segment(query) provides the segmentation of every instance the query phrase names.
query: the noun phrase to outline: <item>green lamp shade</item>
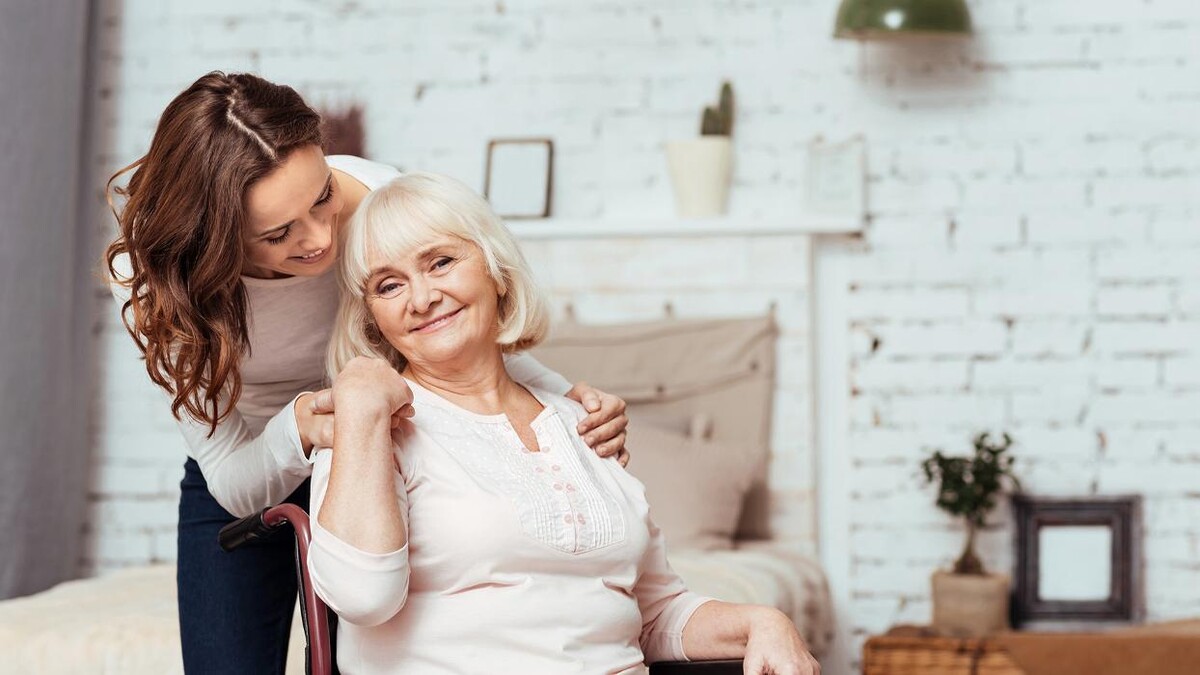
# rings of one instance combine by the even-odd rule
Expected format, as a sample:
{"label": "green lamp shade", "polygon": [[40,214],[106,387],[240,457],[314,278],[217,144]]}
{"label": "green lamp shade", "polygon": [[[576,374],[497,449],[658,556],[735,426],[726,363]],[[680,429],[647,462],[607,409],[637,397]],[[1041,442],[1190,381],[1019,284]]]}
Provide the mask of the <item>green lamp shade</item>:
{"label": "green lamp shade", "polygon": [[971,33],[969,12],[964,0],[842,0],[837,16],[834,34],[835,38],[870,39],[883,39],[915,34],[962,35]]}

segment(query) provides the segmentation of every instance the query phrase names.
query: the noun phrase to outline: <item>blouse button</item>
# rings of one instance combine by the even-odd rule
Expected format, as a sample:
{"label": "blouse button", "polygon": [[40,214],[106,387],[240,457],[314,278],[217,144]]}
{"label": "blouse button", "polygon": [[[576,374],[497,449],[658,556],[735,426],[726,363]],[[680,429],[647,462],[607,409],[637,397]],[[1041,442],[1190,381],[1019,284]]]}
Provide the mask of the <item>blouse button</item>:
{"label": "blouse button", "polygon": [[580,524],[585,524],[585,519],[583,515],[584,514],[578,514],[576,517],[577,522]]}
{"label": "blouse button", "polygon": [[568,514],[564,516],[564,522],[568,524],[572,524],[574,521],[573,517],[569,514]]}
{"label": "blouse button", "polygon": [[569,492],[574,492],[575,488],[573,484],[566,484],[566,490]]}
{"label": "blouse button", "polygon": [[559,465],[555,464],[551,466],[551,469],[556,472],[560,471],[561,467]]}
{"label": "blouse button", "polygon": [[559,491],[563,490],[563,485],[559,483],[555,483],[553,486],[555,490],[559,490]]}
{"label": "blouse button", "polygon": [[540,447],[540,452],[546,453],[550,452],[551,448],[548,446],[544,446]]}
{"label": "blouse button", "polygon": [[535,470],[538,473],[543,473],[545,472],[544,468],[539,466],[540,467],[536,467]]}

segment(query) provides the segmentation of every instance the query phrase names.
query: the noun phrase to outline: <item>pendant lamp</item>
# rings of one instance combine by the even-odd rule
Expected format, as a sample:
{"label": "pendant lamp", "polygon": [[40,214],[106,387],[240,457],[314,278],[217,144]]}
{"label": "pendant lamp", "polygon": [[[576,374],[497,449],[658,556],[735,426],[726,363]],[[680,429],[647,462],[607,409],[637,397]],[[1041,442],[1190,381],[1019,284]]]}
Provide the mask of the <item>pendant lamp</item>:
{"label": "pendant lamp", "polygon": [[867,40],[886,39],[923,35],[961,36],[971,34],[970,15],[964,0],[842,0],[837,16],[834,34],[836,38]]}

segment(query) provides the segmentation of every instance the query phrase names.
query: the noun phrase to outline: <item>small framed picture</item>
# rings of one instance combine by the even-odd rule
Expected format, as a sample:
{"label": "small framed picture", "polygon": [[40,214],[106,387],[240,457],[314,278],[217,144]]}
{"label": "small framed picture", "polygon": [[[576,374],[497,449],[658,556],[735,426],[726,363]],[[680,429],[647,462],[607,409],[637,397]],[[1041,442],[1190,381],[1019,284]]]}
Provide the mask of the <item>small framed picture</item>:
{"label": "small framed picture", "polygon": [[1142,615],[1141,544],[1141,501],[1139,496],[1097,497],[1082,499],[1054,499],[1014,495],[1013,501],[1016,524],[1016,559],[1013,619],[1016,626],[1032,623],[1056,624],[1068,628],[1077,623],[1110,622],[1130,623],[1140,620]]}
{"label": "small framed picture", "polygon": [[524,139],[497,139],[489,141],[484,188],[484,194],[498,215],[506,219],[532,219],[549,217],[551,209],[553,158],[553,140],[541,138]]}

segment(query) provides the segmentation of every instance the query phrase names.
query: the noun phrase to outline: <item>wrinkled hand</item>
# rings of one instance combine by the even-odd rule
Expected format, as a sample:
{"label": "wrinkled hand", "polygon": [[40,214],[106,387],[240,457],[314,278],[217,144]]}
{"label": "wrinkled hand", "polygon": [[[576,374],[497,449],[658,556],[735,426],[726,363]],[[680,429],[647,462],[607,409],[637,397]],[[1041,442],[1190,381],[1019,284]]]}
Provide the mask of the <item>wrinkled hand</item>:
{"label": "wrinkled hand", "polygon": [[793,624],[782,612],[774,611],[767,617],[752,626],[747,642],[743,665],[745,675],[819,675],[821,669],[819,663],[809,652],[805,643]]}
{"label": "wrinkled hand", "polygon": [[622,466],[627,466],[630,456],[625,444],[628,419],[625,414],[626,404],[624,400],[618,397],[601,391],[583,382],[579,382],[565,395],[581,404],[589,414],[577,425],[577,431],[599,456],[604,457],[616,456]]}
{"label": "wrinkled hand", "polygon": [[344,407],[361,408],[368,404],[372,407],[379,406],[378,410],[389,409],[391,428],[397,428],[402,420],[413,416],[412,395],[406,381],[388,364],[380,359],[359,357],[350,362],[337,378],[334,387],[298,397],[295,407],[297,426],[307,454],[315,447],[332,447],[336,405],[335,400],[340,398]]}
{"label": "wrinkled hand", "polygon": [[351,360],[336,377],[331,395],[335,408],[354,413],[375,413],[387,415],[395,421],[412,415],[413,395],[406,381],[388,362],[378,358],[360,356]]}

